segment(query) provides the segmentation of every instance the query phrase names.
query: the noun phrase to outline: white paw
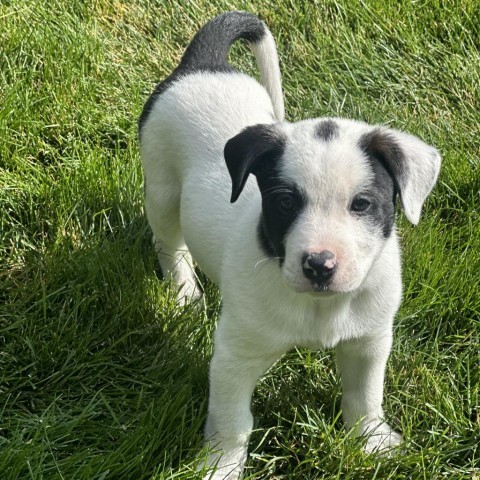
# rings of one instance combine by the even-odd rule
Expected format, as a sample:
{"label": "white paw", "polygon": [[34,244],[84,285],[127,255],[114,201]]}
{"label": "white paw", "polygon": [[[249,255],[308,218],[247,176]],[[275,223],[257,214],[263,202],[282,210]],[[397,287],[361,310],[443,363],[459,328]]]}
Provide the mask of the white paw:
{"label": "white paw", "polygon": [[386,423],[380,423],[374,426],[368,426],[364,434],[367,438],[364,448],[365,452],[369,453],[392,454],[395,447],[399,446],[402,442],[402,436],[398,433],[390,428]]}
{"label": "white paw", "polygon": [[179,287],[176,297],[178,305],[183,306],[190,304],[202,304],[203,298],[203,294],[199,286],[195,284],[188,284],[186,283]]}
{"label": "white paw", "polygon": [[203,480],[237,480],[241,479],[243,469],[237,466],[228,466],[218,467],[214,470],[210,470],[203,478]]}
{"label": "white paw", "polygon": [[247,455],[247,449],[243,447],[240,447],[224,453],[220,452],[211,453],[208,458],[206,464],[199,465],[198,470],[201,470],[203,474],[207,466],[208,472],[205,476],[204,474],[203,480],[239,480],[242,476],[243,470]]}

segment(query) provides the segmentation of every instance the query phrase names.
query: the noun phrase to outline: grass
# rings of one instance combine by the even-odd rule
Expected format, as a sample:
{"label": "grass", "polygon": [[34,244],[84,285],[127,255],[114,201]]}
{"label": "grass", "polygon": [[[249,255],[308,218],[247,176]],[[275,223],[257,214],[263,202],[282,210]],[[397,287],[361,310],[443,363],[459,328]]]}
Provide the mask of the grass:
{"label": "grass", "polygon": [[[259,382],[252,407],[258,422],[250,444],[249,479],[480,479],[479,323],[480,315],[480,6],[479,2],[425,0],[414,2],[344,0],[303,2],[292,0],[240,1],[108,0],[68,2],[63,0],[4,0],[0,5],[0,395],[0,470],[2,479],[192,479],[201,443],[201,432],[206,412],[207,372],[220,299],[216,288],[208,283],[206,312],[176,307],[169,285],[156,278],[156,263],[143,210],[142,178],[135,125],[143,104],[155,83],[172,70],[189,40],[201,24],[219,12],[235,8],[257,12],[268,22],[278,43],[283,74],[288,120],[332,114],[390,125],[417,134],[440,149],[445,160],[438,185],[425,206],[421,225],[414,229],[399,214],[399,227],[403,236],[405,298],[396,323],[394,348],[388,365],[385,407],[392,424],[403,432],[406,442],[403,455],[382,459],[363,455],[359,443],[346,437],[339,411],[340,388],[331,352],[292,351]],[[255,75],[252,59],[243,46],[236,46],[231,61],[241,68]]]}

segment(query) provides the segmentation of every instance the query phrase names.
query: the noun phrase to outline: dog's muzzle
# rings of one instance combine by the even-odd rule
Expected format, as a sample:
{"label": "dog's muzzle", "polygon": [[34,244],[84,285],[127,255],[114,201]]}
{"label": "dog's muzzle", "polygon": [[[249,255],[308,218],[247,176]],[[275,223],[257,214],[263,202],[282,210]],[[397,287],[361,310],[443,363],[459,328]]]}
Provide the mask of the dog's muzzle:
{"label": "dog's muzzle", "polygon": [[328,286],[337,268],[338,261],[334,253],[328,250],[324,250],[319,252],[304,253],[302,257],[302,267],[304,276],[310,280],[314,288],[320,290],[324,291],[328,289]]}

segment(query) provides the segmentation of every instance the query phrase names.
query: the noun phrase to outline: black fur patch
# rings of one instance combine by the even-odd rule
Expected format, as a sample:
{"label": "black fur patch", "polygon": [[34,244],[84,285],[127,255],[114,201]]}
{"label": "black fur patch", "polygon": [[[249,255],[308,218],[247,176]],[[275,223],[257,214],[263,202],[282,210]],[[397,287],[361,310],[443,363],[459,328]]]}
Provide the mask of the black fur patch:
{"label": "black fur patch", "polygon": [[[265,253],[269,256],[278,258],[281,266],[285,258],[285,238],[304,207],[306,202],[305,196],[293,185],[281,180],[277,177],[276,172],[265,172],[265,175],[256,176],[262,196],[262,214],[260,220],[258,229],[259,233],[259,242]],[[287,201],[289,208],[284,209],[285,199]]]}
{"label": "black fur patch", "polygon": [[266,254],[271,257],[277,257],[281,266],[284,262],[285,256],[285,238],[304,207],[306,202],[306,197],[293,183],[282,178],[282,163],[284,159],[283,154],[286,140],[284,137],[281,151],[277,149],[275,157],[268,162],[262,161],[257,168],[255,174],[262,198],[262,214],[259,222],[258,233],[259,243]]}
{"label": "black fur patch", "polygon": [[162,82],[158,85],[145,104],[139,120],[139,129],[140,133],[157,98],[176,81],[183,76],[201,71],[212,72],[231,72],[235,70],[228,64],[228,53],[231,45],[238,39],[243,39],[251,43],[257,43],[262,39],[266,31],[263,22],[254,15],[246,12],[231,11],[220,15],[205,24],[197,33],[187,48],[178,67]]}
{"label": "black fur patch", "polygon": [[330,141],[337,137],[339,133],[339,128],[337,124],[332,120],[323,120],[316,126],[315,131],[315,137],[323,141]]}
{"label": "black fur patch", "polygon": [[360,214],[368,219],[375,225],[380,226],[384,237],[386,238],[390,236],[395,222],[395,206],[397,195],[400,190],[400,178],[403,173],[403,153],[392,137],[384,132],[378,130],[374,130],[361,138],[359,145],[362,150],[367,154],[369,163],[374,175],[373,182],[367,193],[366,197],[371,200],[371,207],[365,212]]}
{"label": "black fur patch", "polygon": [[407,169],[404,154],[401,148],[390,134],[379,129],[375,129],[370,132],[362,136],[359,142],[359,147],[370,157],[377,159],[385,168],[392,178],[400,194],[407,175]]}
{"label": "black fur patch", "polygon": [[374,158],[370,158],[370,165],[373,172],[374,176],[369,197],[371,201],[371,208],[365,213],[365,217],[376,227],[380,227],[384,238],[388,238],[391,235],[395,221],[395,207],[397,192],[393,179],[382,164]]}
{"label": "black fur patch", "polygon": [[232,181],[232,194],[231,201],[235,202],[241,194],[249,174],[255,175],[262,198],[262,212],[258,227],[258,242],[269,257],[278,257],[281,265],[284,259],[285,253],[284,239],[286,235],[305,203],[304,196],[293,184],[282,179],[281,166],[287,138],[279,126],[266,124],[248,127],[227,142],[224,152],[226,162]]}
{"label": "black fur patch", "polygon": [[[265,230],[265,226],[263,220],[263,214],[260,218],[258,225],[257,234],[259,243],[266,255],[272,258],[276,257],[276,253],[274,248],[272,244],[268,238]],[[280,259],[280,264],[282,264],[284,260],[284,254]]]}
{"label": "black fur patch", "polygon": [[261,124],[247,127],[234,137],[227,142],[224,149],[224,155],[227,167],[232,180],[232,188],[231,203],[235,202],[238,198],[242,191],[249,175],[252,174],[257,175],[266,170],[269,171],[274,169],[277,162],[283,153],[286,140],[284,133],[275,125]]}

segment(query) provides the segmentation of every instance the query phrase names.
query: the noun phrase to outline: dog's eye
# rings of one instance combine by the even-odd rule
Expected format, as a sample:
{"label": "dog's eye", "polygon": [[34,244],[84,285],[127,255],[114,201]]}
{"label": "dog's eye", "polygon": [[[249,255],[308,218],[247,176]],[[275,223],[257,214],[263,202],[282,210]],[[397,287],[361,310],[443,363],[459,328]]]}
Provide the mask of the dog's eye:
{"label": "dog's eye", "polygon": [[277,200],[277,207],[280,213],[286,214],[292,212],[296,207],[296,200],[294,195],[289,193],[284,193],[279,196]]}
{"label": "dog's eye", "polygon": [[356,197],[352,202],[350,209],[352,212],[361,213],[365,212],[370,208],[371,204],[371,203],[367,198],[361,197]]}

